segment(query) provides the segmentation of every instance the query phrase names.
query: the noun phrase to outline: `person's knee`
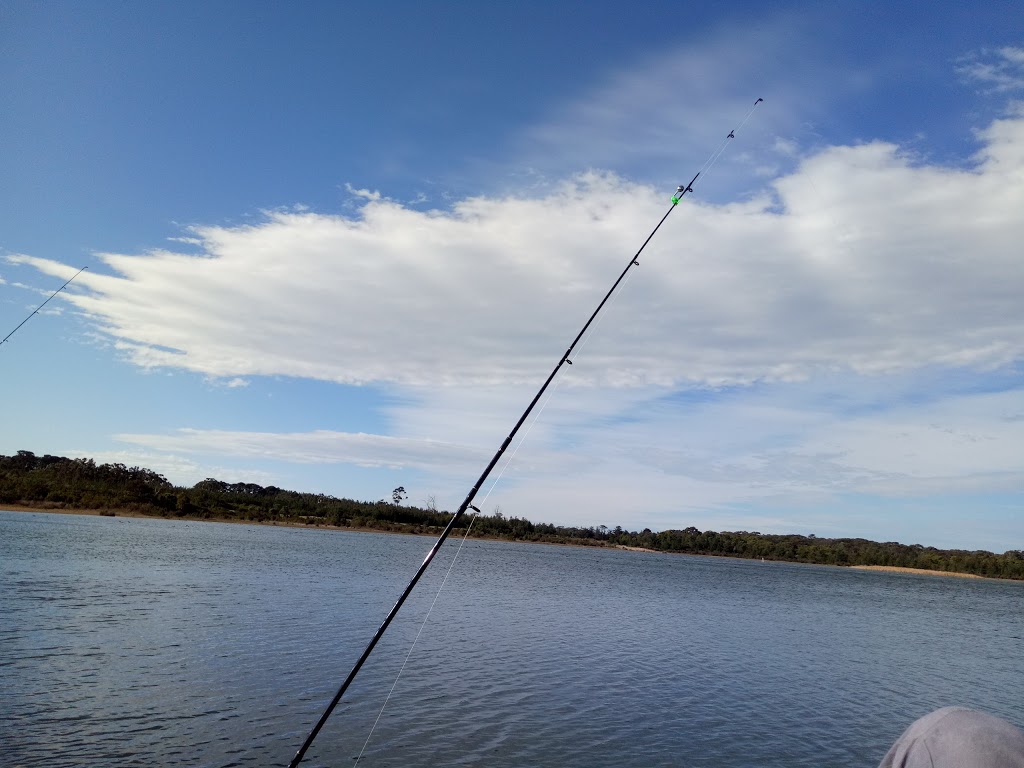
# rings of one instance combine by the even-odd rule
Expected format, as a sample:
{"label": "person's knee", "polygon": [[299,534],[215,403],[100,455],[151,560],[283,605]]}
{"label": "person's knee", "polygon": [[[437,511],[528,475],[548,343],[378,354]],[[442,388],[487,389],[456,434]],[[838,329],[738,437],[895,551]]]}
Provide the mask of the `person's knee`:
{"label": "person's knee", "polygon": [[880,764],[880,768],[1024,768],[1024,733],[1006,721],[990,715],[961,707],[947,707],[933,712],[914,722],[896,741]]}

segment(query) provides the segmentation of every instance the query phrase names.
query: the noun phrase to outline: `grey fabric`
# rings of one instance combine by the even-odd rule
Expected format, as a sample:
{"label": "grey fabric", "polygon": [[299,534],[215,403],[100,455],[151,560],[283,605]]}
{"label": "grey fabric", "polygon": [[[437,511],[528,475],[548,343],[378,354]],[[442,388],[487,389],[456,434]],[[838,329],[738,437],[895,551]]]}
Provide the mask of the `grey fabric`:
{"label": "grey fabric", "polygon": [[1024,733],[1006,721],[980,712],[958,707],[947,707],[931,713],[914,722],[893,745],[878,768],[1024,768]]}

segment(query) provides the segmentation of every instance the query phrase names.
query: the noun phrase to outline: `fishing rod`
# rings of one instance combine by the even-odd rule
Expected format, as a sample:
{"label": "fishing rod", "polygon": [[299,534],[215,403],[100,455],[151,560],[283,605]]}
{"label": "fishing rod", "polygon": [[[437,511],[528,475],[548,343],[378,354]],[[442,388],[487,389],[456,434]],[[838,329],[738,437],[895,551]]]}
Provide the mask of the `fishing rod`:
{"label": "fishing rod", "polygon": [[706,174],[722,154],[737,130],[743,127],[763,98],[758,98],[738,127],[730,132],[688,184],[678,186],[668,209],[635,254],[630,259],[622,272],[566,350],[489,462],[450,520],[389,613],[375,633],[287,767],[296,768],[348,688],[451,532],[469,508],[479,515],[480,509],[472,504],[480,489],[563,366],[572,364],[571,355],[589,328],[632,268],[639,265],[639,256],[684,196],[693,192],[693,185],[702,174]]}
{"label": "fishing rod", "polygon": [[59,293],[65,289],[80,273],[88,268],[86,265],[77,272],[59,288],[55,291],[41,304],[0,341],[0,345],[8,341],[8,339],[35,315],[52,299]]}

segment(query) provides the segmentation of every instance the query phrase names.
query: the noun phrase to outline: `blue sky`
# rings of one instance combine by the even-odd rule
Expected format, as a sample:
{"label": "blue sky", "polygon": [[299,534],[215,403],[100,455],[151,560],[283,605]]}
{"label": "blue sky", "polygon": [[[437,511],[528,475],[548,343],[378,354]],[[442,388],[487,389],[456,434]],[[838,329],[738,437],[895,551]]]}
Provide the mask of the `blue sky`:
{"label": "blue sky", "polygon": [[766,99],[695,192],[670,218],[563,378],[482,508],[542,521],[661,529],[687,527],[849,536],[1001,551],[1024,547],[1024,134],[1024,39],[1014,3],[697,4],[693,3],[392,3],[146,3],[46,4],[0,4],[0,79],[6,103],[0,118],[0,329],[5,334],[82,265],[90,268],[0,348],[0,454],[22,449],[148,466],[185,485],[212,476],[371,500],[405,485],[413,503],[455,507],[590,311],[663,212],[676,184],[689,179],[758,97]]}

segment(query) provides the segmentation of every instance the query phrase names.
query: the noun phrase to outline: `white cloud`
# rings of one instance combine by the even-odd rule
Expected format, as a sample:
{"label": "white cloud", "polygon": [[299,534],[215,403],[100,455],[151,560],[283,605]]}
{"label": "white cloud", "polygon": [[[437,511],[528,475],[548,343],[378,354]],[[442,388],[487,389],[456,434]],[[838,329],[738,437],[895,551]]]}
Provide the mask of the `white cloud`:
{"label": "white cloud", "polygon": [[229,467],[216,463],[198,462],[192,458],[162,451],[138,450],[125,450],[121,451],[72,449],[60,453],[69,458],[84,458],[93,459],[97,464],[118,463],[128,466],[141,466],[152,470],[162,475],[174,484],[188,487],[204,479],[212,477],[229,482],[247,482],[269,485],[279,483],[279,478],[274,474],[250,467],[245,468]]}
{"label": "white cloud", "polygon": [[962,59],[956,70],[964,81],[980,85],[988,92],[1001,93],[1024,90],[1024,48],[1005,47],[993,50],[986,49],[977,54]]}
{"label": "white cloud", "polygon": [[181,429],[169,435],[115,434],[117,440],[157,451],[228,456],[251,459],[266,459],[306,464],[352,464],[364,467],[388,467],[445,468],[479,462],[484,456],[478,451],[467,447],[434,441],[322,430],[305,433],[270,433],[191,429]]}
{"label": "white cloud", "polygon": [[347,183],[343,186],[350,195],[373,202],[377,202],[381,200],[382,196],[380,192],[366,189],[360,189],[354,188],[351,184]]}
{"label": "white cloud", "polygon": [[[540,199],[476,198],[461,201],[449,212],[412,210],[388,199],[370,199],[354,218],[321,213],[271,212],[254,225],[196,227],[192,233],[204,243],[198,256],[165,251],[99,255],[112,274],[83,273],[76,282],[80,293],[64,295],[138,365],[182,368],[215,377],[282,375],[349,383],[390,382],[406,385],[526,384],[548,369],[667,204],[663,193],[610,175],[585,174]],[[1024,116],[995,121],[979,134],[985,145],[973,170],[920,164],[885,142],[829,148],[810,157],[756,200],[719,206],[688,202],[668,220],[566,380],[571,384],[624,386],[740,383],[758,380],[796,380],[824,371],[887,372],[934,366],[996,367],[1021,359],[1024,349],[1024,270],[1020,269],[1019,244],[1024,238]],[[65,265],[26,256],[7,257],[51,274],[67,273]]]}
{"label": "white cloud", "polygon": [[772,147],[773,151],[785,157],[794,158],[800,154],[800,148],[796,141],[777,136]]}

